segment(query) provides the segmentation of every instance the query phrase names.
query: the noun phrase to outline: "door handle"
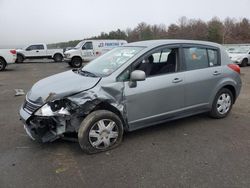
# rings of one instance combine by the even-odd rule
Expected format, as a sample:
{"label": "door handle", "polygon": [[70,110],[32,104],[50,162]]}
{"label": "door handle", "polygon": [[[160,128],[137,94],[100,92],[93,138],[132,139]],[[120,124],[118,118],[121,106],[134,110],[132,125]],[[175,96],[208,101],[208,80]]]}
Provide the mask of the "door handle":
{"label": "door handle", "polygon": [[216,76],[222,74],[218,71],[214,71],[213,75],[215,75]]}
{"label": "door handle", "polygon": [[180,78],[176,78],[171,82],[174,83],[178,83],[183,81],[184,80]]}
{"label": "door handle", "polygon": [[38,50],[35,52],[40,52]]}

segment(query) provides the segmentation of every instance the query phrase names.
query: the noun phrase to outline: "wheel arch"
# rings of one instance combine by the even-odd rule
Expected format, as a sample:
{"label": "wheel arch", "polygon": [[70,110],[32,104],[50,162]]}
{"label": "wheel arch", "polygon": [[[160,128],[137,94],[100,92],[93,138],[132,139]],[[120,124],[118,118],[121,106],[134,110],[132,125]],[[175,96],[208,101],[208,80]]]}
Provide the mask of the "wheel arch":
{"label": "wheel arch", "polygon": [[53,55],[53,57],[54,59],[56,55],[60,55],[62,58],[63,56],[61,53],[57,52]]}
{"label": "wheel arch", "polygon": [[121,120],[122,121],[124,130],[126,131],[128,130],[128,126],[127,122],[124,118],[121,112],[114,106],[108,103],[108,102],[103,101],[101,102],[94,107],[90,113],[97,110],[107,110],[112,112],[118,116]]}
{"label": "wheel arch", "polygon": [[23,53],[17,52],[17,57],[19,55],[23,57],[25,60],[25,55]]}
{"label": "wheel arch", "polygon": [[231,91],[231,92],[233,96],[233,103],[235,103],[236,99],[236,90],[234,86],[232,85],[227,85],[223,86],[220,90],[224,88],[225,88]]}
{"label": "wheel arch", "polygon": [[5,61],[4,57],[0,56],[0,59],[4,61],[5,63],[6,64],[7,64],[6,59]]}
{"label": "wheel arch", "polygon": [[239,93],[237,93],[237,82],[235,80],[228,78],[218,83],[216,87],[214,89],[211,96],[210,95],[209,104],[209,108],[212,108],[212,106],[214,99],[217,94],[221,89],[226,88],[230,90],[232,92],[233,96],[233,102],[234,104]]}
{"label": "wheel arch", "polygon": [[77,55],[74,56],[70,59],[79,58],[83,61],[83,58],[81,56]]}

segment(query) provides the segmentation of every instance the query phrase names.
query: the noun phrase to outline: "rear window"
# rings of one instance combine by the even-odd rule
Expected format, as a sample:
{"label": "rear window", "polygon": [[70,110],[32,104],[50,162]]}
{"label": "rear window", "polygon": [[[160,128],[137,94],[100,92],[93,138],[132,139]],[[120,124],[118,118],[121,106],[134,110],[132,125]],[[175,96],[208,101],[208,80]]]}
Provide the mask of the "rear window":
{"label": "rear window", "polygon": [[201,69],[220,65],[219,56],[218,50],[214,49],[204,48],[194,47],[190,47],[188,48],[184,48],[184,58],[186,66],[186,70],[190,70]]}
{"label": "rear window", "polygon": [[184,48],[184,57],[186,65],[186,70],[192,70],[206,68],[208,67],[208,61],[207,50],[204,48],[199,48],[194,47],[190,48]]}
{"label": "rear window", "polygon": [[209,66],[211,67],[220,65],[219,64],[218,55],[218,50],[210,49],[208,49]]}

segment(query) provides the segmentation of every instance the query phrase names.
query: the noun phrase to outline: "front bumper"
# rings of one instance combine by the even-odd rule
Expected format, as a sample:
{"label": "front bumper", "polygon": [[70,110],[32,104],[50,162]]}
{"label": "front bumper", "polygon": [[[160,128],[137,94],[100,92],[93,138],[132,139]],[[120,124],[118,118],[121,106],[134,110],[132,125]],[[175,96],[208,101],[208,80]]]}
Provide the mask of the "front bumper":
{"label": "front bumper", "polygon": [[241,63],[241,61],[236,60],[232,60],[233,63],[236,64],[240,65]]}
{"label": "front bumper", "polygon": [[68,62],[67,63],[71,62],[72,58],[68,58],[64,56],[64,62]]}
{"label": "front bumper", "polygon": [[61,137],[66,131],[66,120],[57,118],[58,117],[44,117],[36,116],[27,112],[21,107],[20,112],[19,110],[20,118],[20,119],[24,125],[24,128],[27,134],[30,138],[39,142],[45,143],[46,142],[51,142]]}

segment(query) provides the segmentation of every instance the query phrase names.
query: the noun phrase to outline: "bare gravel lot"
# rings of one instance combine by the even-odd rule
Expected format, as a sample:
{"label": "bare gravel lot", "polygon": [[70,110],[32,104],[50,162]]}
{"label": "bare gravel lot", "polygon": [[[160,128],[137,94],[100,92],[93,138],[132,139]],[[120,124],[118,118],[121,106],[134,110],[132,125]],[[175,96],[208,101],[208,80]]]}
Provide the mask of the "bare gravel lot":
{"label": "bare gravel lot", "polygon": [[109,152],[92,155],[84,154],[77,143],[61,140],[46,144],[40,144],[30,140],[24,131],[22,124],[19,120],[18,112],[25,96],[15,97],[14,89],[21,88],[27,92],[36,81],[47,76],[70,69],[66,63],[25,63],[8,66],[6,71],[0,73],[0,184],[0,188],[13,187],[34,187],[38,188],[43,187],[49,188],[64,187],[126,187],[130,188],[135,187],[193,187],[211,187],[215,188],[232,187],[250,187],[250,67],[241,68],[243,85],[240,95],[229,116],[225,119],[218,120],[212,119],[203,114],[125,134],[123,142],[121,146]]}

